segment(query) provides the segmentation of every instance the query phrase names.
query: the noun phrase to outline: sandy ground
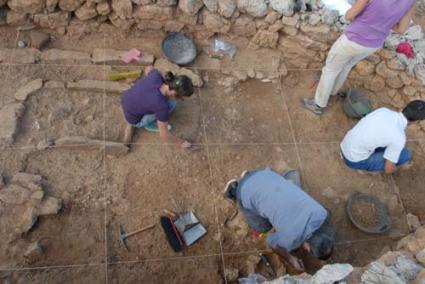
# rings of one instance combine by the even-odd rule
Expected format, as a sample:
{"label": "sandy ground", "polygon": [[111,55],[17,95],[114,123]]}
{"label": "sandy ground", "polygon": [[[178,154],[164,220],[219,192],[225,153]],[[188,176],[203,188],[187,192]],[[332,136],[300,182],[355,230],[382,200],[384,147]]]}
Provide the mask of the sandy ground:
{"label": "sandy ground", "polygon": [[[424,199],[425,166],[423,133],[409,132],[409,146],[414,152],[415,168],[389,176],[362,175],[347,168],[340,160],[338,146],[346,131],[357,122],[343,115],[340,99],[333,98],[327,113],[320,118],[302,109],[299,99],[313,93],[311,83],[321,74],[317,71],[293,72],[275,83],[263,83],[254,79],[240,84],[231,93],[218,83],[226,77],[215,70],[201,70],[206,83],[193,97],[179,104],[171,120],[175,133],[202,145],[198,152],[186,152],[174,146],[163,145],[157,135],[138,130],[130,154],[114,160],[99,152],[87,152],[74,148],[37,151],[36,146],[40,141],[75,135],[121,142],[125,125],[120,107],[118,95],[92,92],[42,89],[25,101],[26,109],[15,144],[0,151],[0,173],[7,179],[20,170],[46,177],[49,193],[64,199],[66,207],[58,216],[42,218],[35,228],[22,238],[27,241],[40,240],[46,248],[45,253],[33,263],[28,263],[13,248],[17,243],[0,245],[0,280],[8,278],[17,283],[104,283],[107,277],[110,283],[221,283],[225,268],[238,268],[243,276],[246,258],[266,248],[264,241],[253,238],[240,215],[226,227],[223,221],[236,210],[221,197],[222,188],[229,179],[239,176],[243,170],[269,166],[279,171],[287,164],[301,172],[303,188],[332,211],[338,234],[338,244],[331,262],[349,262],[355,265],[364,265],[390,248],[399,237],[407,233],[405,212],[410,212],[425,220],[425,209],[419,201]],[[102,79],[111,70],[133,69],[113,66],[0,65],[0,107],[13,101],[13,93],[20,85],[33,79],[68,81],[80,79]],[[129,231],[157,222],[163,209],[180,211],[194,210],[209,233],[194,245],[177,254],[171,250],[159,225],[128,240],[129,253],[119,245],[118,234],[119,224]],[[113,29],[103,27],[97,35],[89,36],[80,30],[54,42],[51,47],[90,51],[96,47],[127,49],[134,47],[159,55],[160,35],[123,34]],[[367,235],[354,228],[345,214],[345,201],[354,190],[376,195],[388,206],[392,221],[392,231],[387,235]],[[1,42],[0,47],[14,47],[14,40],[20,36],[12,29],[0,28],[0,35],[7,35],[7,40]],[[369,93],[375,106],[385,106],[383,95]],[[321,263],[305,257],[309,272],[319,267]]]}

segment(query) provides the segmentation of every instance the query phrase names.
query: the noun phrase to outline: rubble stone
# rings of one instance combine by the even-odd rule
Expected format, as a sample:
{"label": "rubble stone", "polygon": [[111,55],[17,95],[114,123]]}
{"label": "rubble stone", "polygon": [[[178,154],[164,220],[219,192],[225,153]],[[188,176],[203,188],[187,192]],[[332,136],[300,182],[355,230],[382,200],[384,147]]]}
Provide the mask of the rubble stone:
{"label": "rubble stone", "polygon": [[307,20],[309,24],[315,26],[321,22],[321,16],[315,13],[312,14],[308,16],[308,20]]}
{"label": "rubble stone", "polygon": [[46,0],[46,10],[50,13],[54,12],[58,4],[59,0]]}
{"label": "rubble stone", "polygon": [[373,74],[375,70],[375,66],[371,63],[369,61],[363,60],[364,61],[360,61],[355,67],[356,72],[357,71],[360,76],[367,76]]}
{"label": "rubble stone", "polygon": [[88,3],[90,2],[86,2],[86,3],[78,8],[75,12],[76,17],[80,20],[83,21],[85,21],[93,18],[97,16],[96,6],[93,4]]}
{"label": "rubble stone", "polygon": [[153,20],[162,21],[169,20],[173,19],[173,8],[171,7],[161,7],[153,5],[148,5],[146,6],[139,6],[133,14],[136,19],[145,20]]}
{"label": "rubble stone", "polygon": [[392,60],[387,61],[387,65],[390,69],[400,71],[404,71],[406,69],[405,66],[396,58],[390,59]]}
{"label": "rubble stone", "polygon": [[202,11],[203,18],[203,22],[206,28],[210,31],[217,33],[227,33],[230,29],[230,25],[229,21],[223,18],[216,14],[211,13],[207,10]]}
{"label": "rubble stone", "polygon": [[246,13],[252,16],[257,18],[261,18],[266,16],[268,11],[267,6],[267,5],[264,0],[237,0],[237,6],[240,11],[244,13]]}
{"label": "rubble stone", "polygon": [[398,89],[403,87],[404,85],[401,79],[397,76],[397,77],[389,79],[386,79],[386,84],[390,87],[394,89]]}
{"label": "rubble stone", "polygon": [[216,13],[218,9],[218,0],[203,0],[203,2],[204,4],[211,13]]}
{"label": "rubble stone", "polygon": [[20,117],[22,116],[25,110],[25,106],[21,103],[15,103],[4,106],[0,110],[0,144],[4,144],[8,145],[13,143],[18,130]]}
{"label": "rubble stone", "polygon": [[198,12],[202,7],[204,5],[202,0],[180,0],[178,5],[180,9],[181,10],[185,13],[192,16],[197,14]]}
{"label": "rubble stone", "polygon": [[404,95],[405,95],[409,97],[414,97],[416,94],[416,89],[414,87],[410,86],[405,86],[402,91]]}
{"label": "rubble stone", "polygon": [[69,23],[71,19],[71,15],[70,13],[61,11],[62,12],[58,12],[49,14],[38,14],[34,15],[34,23],[38,25],[43,28],[47,28],[54,29],[68,26]]}
{"label": "rubble stone", "polygon": [[[111,12],[108,17],[112,24],[119,29],[127,31],[131,29],[131,27],[135,24],[135,20],[133,19],[121,19],[115,12]],[[149,14],[144,16],[149,17],[150,17]],[[143,7],[149,7],[147,6],[140,6]]]}
{"label": "rubble stone", "polygon": [[312,26],[305,23],[302,23],[300,27],[301,31],[307,34],[312,35],[316,34],[321,35],[326,35],[330,33],[330,27],[326,25]]}
{"label": "rubble stone", "polygon": [[156,3],[157,5],[162,6],[173,6],[177,5],[177,0],[157,0]]}
{"label": "rubble stone", "polygon": [[41,0],[8,0],[8,5],[10,9],[20,13],[35,14],[43,11],[45,3],[45,1]]}
{"label": "rubble stone", "polygon": [[108,2],[101,2],[103,3],[98,3],[96,6],[96,10],[99,15],[107,15],[111,12],[111,8]]}
{"label": "rubble stone", "polygon": [[282,22],[278,21],[276,22],[272,25],[270,25],[268,31],[273,32],[278,32],[283,29],[284,26],[283,26]]}
{"label": "rubble stone", "polygon": [[35,207],[27,207],[23,215],[21,216],[20,220],[17,220],[17,225],[18,225],[16,234],[17,233],[22,234],[28,232],[34,225],[37,221],[38,220],[38,216],[37,211]]}
{"label": "rubble stone", "polygon": [[61,89],[65,88],[65,84],[63,82],[59,81],[48,81],[44,84],[44,88],[47,89]]}
{"label": "rubble stone", "polygon": [[21,87],[15,92],[14,96],[17,100],[21,101],[25,101],[29,95],[37,91],[43,87],[43,83],[42,79],[36,79],[32,81]]}
{"label": "rubble stone", "polygon": [[274,10],[280,14],[281,14],[284,16],[291,16],[294,14],[294,10],[295,2],[291,0],[271,0],[270,3],[270,7]]}
{"label": "rubble stone", "polygon": [[421,224],[419,220],[418,216],[414,215],[410,213],[409,212],[406,216],[408,225],[409,226],[409,230],[412,232],[416,231],[417,229],[421,227]]}
{"label": "rubble stone", "polygon": [[233,14],[236,9],[236,0],[218,0],[218,13],[222,16],[226,18],[228,18],[232,17]]}
{"label": "rubble stone", "polygon": [[366,59],[368,61],[374,64],[375,65],[379,64],[381,61],[381,60],[380,56],[374,53],[374,54],[369,55]]}
{"label": "rubble stone", "polygon": [[381,77],[377,75],[373,76],[375,77],[370,78],[365,81],[364,86],[365,88],[374,92],[377,92],[382,91],[385,86],[385,80]]}
{"label": "rubble stone", "polygon": [[423,266],[425,266],[425,247],[424,249],[417,253],[416,256],[415,255],[417,261]]}
{"label": "rubble stone", "polygon": [[182,23],[178,21],[167,21],[164,25],[164,30],[167,32],[177,32],[181,31],[184,27],[184,23]]}
{"label": "rubble stone", "polygon": [[45,198],[40,205],[37,212],[39,216],[51,215],[55,215],[59,212],[62,207],[62,200],[51,196],[50,196],[46,198]]}
{"label": "rubble stone", "polygon": [[376,72],[379,75],[385,78],[393,78],[397,77],[398,73],[388,68],[384,61],[377,65]]}
{"label": "rubble stone", "polygon": [[133,9],[131,0],[112,0],[112,5],[111,3],[112,9],[116,14],[117,14],[119,18],[123,19],[123,20],[131,17],[132,15],[132,11]]}
{"label": "rubble stone", "polygon": [[30,195],[30,191],[22,187],[17,185],[11,184],[0,190],[0,200],[5,203],[8,204],[12,204],[19,205],[25,203],[28,199]]}
{"label": "rubble stone", "polygon": [[294,16],[290,17],[283,16],[282,19],[282,23],[287,26],[296,27],[298,25],[299,21],[299,14],[295,14]]}
{"label": "rubble stone", "polygon": [[28,14],[14,11],[13,10],[9,10],[6,16],[6,21],[7,25],[12,26],[17,26],[26,25],[30,23],[29,21]]}
{"label": "rubble stone", "polygon": [[425,284],[425,269],[422,269],[418,274],[415,279],[415,280],[410,283],[412,284]]}
{"label": "rubble stone", "polygon": [[91,80],[77,80],[79,81],[72,82],[68,82],[67,84],[67,88],[71,89],[80,90],[89,90],[93,91],[117,93],[121,93],[129,89],[130,87],[131,86],[127,83],[123,82],[109,81]]}
{"label": "rubble stone", "polygon": [[274,11],[270,11],[264,19],[264,21],[270,25],[273,25],[281,16],[280,14]]}
{"label": "rubble stone", "polygon": [[334,25],[337,21],[339,17],[339,12],[336,10],[332,10],[324,9],[324,11],[322,15],[321,20],[322,22],[328,25]]}
{"label": "rubble stone", "polygon": [[392,51],[388,49],[384,48],[381,49],[376,53],[383,58],[388,60],[392,59],[396,56],[395,52]]}
{"label": "rubble stone", "polygon": [[265,47],[274,48],[276,47],[279,39],[279,34],[276,32],[272,32],[263,30],[259,30],[252,39],[252,42],[261,47]]}
{"label": "rubble stone", "polygon": [[12,184],[14,184],[19,185],[28,189],[32,191],[37,191],[43,189],[41,188],[42,182],[42,176],[38,175],[21,172],[17,172],[12,178],[10,182]]}
{"label": "rubble stone", "polygon": [[42,61],[47,62],[53,62],[58,63],[56,62],[67,63],[91,63],[91,58],[89,53],[78,51],[69,50],[53,49],[49,49],[41,53],[41,57]]}
{"label": "rubble stone", "polygon": [[59,0],[59,8],[62,10],[72,12],[79,8],[84,2],[84,0]]}
{"label": "rubble stone", "polygon": [[235,22],[232,26],[231,28],[232,33],[233,33],[240,36],[247,36],[247,37],[255,35],[256,31],[256,26],[254,21],[250,17],[246,16],[240,16]]}

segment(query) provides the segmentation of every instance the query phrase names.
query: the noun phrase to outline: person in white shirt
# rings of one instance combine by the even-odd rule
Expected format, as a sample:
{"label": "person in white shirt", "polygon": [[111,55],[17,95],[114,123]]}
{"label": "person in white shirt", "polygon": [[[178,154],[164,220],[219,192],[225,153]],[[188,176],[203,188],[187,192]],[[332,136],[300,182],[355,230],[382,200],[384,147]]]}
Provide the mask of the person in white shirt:
{"label": "person in white shirt", "polygon": [[406,137],[405,130],[408,125],[425,119],[425,101],[421,100],[415,100],[407,104],[407,105],[400,113],[386,108],[380,108],[372,112],[358,122],[345,136],[340,146],[342,158],[348,167],[362,171],[393,173],[400,167],[408,168],[412,165],[411,161],[412,155],[410,150],[405,147],[406,141]]}

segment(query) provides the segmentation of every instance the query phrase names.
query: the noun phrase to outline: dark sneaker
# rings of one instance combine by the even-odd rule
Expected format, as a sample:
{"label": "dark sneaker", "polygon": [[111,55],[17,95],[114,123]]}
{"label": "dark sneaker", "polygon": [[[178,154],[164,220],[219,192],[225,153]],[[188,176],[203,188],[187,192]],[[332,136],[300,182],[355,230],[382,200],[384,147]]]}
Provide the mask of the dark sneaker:
{"label": "dark sneaker", "polygon": [[224,197],[231,202],[234,203],[236,202],[236,194],[238,186],[238,181],[235,179],[231,179],[226,185],[224,191]]}
{"label": "dark sneaker", "polygon": [[313,99],[302,99],[302,102],[305,108],[309,110],[318,115],[320,115],[324,113],[324,108],[318,106]]}

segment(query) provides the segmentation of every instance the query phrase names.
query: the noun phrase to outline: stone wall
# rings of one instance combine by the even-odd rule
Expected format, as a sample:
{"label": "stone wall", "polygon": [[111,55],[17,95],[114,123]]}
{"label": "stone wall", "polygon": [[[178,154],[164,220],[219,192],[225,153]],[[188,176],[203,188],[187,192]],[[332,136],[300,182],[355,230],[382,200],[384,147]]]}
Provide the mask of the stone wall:
{"label": "stone wall", "polygon": [[[291,0],[0,0],[0,23],[16,26],[38,26],[44,28],[53,29],[62,34],[66,33],[69,24],[76,21],[95,22],[109,22],[120,29],[159,30],[168,32],[183,31],[198,39],[206,39],[218,34],[225,34],[229,36],[246,38],[250,50],[269,48],[280,51],[282,60],[289,70],[308,69],[319,69],[323,66],[328,50],[347,24],[336,12],[327,10],[311,0],[296,1],[299,5],[295,8],[295,1]],[[425,82],[425,41],[421,28],[413,27],[406,37],[390,36],[386,44],[387,48],[380,51],[360,63],[350,75],[349,84],[359,87],[363,87],[373,92],[386,92],[389,103],[397,107],[402,107],[406,101],[417,98],[425,98],[425,91],[422,86]],[[407,39],[415,47],[416,57],[411,59],[395,53],[396,44]]]}

